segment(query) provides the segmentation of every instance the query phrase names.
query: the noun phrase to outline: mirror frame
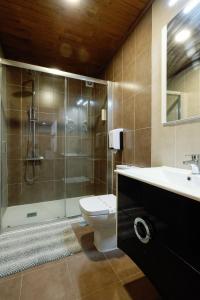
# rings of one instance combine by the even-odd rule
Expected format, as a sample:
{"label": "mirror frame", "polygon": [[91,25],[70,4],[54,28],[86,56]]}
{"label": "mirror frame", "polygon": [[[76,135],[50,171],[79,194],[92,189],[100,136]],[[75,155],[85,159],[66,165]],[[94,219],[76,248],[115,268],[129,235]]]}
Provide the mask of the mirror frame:
{"label": "mirror frame", "polygon": [[200,114],[193,117],[186,118],[180,119],[182,120],[167,121],[167,28],[168,24],[167,24],[162,28],[161,35],[161,124],[164,126],[172,126],[177,124],[190,123],[200,121]]}

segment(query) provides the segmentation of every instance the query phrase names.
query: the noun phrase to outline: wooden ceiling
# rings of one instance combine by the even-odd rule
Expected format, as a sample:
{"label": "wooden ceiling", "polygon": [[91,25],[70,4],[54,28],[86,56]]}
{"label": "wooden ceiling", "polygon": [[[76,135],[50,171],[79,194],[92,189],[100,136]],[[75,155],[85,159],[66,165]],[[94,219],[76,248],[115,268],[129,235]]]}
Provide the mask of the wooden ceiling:
{"label": "wooden ceiling", "polygon": [[[168,79],[175,75],[192,66],[199,65],[200,63],[200,3],[188,14],[184,14],[184,12],[180,12],[168,25],[167,32],[168,30],[167,37],[167,67]],[[176,43],[175,38],[176,34],[180,32],[185,29],[191,31],[191,36],[185,42],[181,43]]]}
{"label": "wooden ceiling", "polygon": [[92,76],[96,76],[109,61],[139,17],[152,1],[148,0],[76,0],[77,4],[71,0],[0,0],[0,40],[5,56],[5,58],[48,67],[58,68],[62,70]]}

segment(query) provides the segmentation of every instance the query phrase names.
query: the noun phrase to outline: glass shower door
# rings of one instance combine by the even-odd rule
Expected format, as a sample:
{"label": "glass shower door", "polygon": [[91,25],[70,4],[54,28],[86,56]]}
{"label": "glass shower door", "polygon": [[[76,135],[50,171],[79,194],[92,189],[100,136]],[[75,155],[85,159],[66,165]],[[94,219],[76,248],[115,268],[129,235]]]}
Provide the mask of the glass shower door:
{"label": "glass shower door", "polygon": [[101,110],[107,106],[107,91],[106,87],[99,84],[73,79],[68,78],[68,91],[66,117],[66,174],[67,176],[65,180],[66,188],[66,215],[69,217],[80,215],[79,200],[83,197],[107,193],[107,132],[107,121],[101,119]]}
{"label": "glass shower door", "polygon": [[0,233],[2,230],[2,220],[6,210],[6,208],[8,204],[8,194],[7,175],[8,171],[7,170],[7,134],[6,113],[6,107],[7,109],[5,90],[4,88],[5,84],[5,67],[1,65],[0,66],[0,116],[1,120],[0,125],[0,136],[1,146],[0,150],[1,156],[1,163],[0,161],[1,169],[1,173],[0,177],[1,181],[1,193],[0,198],[1,196],[0,203],[0,222],[1,220],[0,229]]}
{"label": "glass shower door", "polygon": [[66,78],[57,76],[46,73],[6,66],[6,82],[5,87],[7,139],[7,154],[8,176],[6,175],[8,191],[8,201],[2,224],[4,228],[22,225],[65,217],[65,185],[64,180],[65,176],[65,124]]}

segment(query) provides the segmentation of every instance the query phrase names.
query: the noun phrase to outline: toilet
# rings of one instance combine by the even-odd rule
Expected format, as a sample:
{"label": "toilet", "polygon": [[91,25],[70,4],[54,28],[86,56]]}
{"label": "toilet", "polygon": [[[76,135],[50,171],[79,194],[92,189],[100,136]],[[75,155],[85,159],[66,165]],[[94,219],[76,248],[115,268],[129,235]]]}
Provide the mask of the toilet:
{"label": "toilet", "polygon": [[109,195],[92,196],[80,199],[79,203],[81,212],[83,217],[88,224],[93,227],[94,231],[94,244],[99,252],[105,252],[113,250],[117,248],[116,224],[116,197],[112,194],[107,194]]}

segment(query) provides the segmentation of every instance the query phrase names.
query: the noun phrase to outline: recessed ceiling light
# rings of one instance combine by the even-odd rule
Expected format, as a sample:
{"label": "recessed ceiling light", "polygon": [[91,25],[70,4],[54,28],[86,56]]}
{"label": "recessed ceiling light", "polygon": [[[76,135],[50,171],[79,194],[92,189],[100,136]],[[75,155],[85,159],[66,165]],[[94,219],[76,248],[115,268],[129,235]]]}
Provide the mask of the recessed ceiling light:
{"label": "recessed ceiling light", "polygon": [[69,3],[72,4],[79,4],[80,2],[80,0],[65,0]]}
{"label": "recessed ceiling light", "polygon": [[187,29],[184,29],[180,31],[175,35],[175,41],[178,43],[182,43],[186,41],[191,35],[191,31]]}
{"label": "recessed ceiling light", "polygon": [[179,0],[169,0],[168,6],[169,5],[171,7],[175,5]]}

